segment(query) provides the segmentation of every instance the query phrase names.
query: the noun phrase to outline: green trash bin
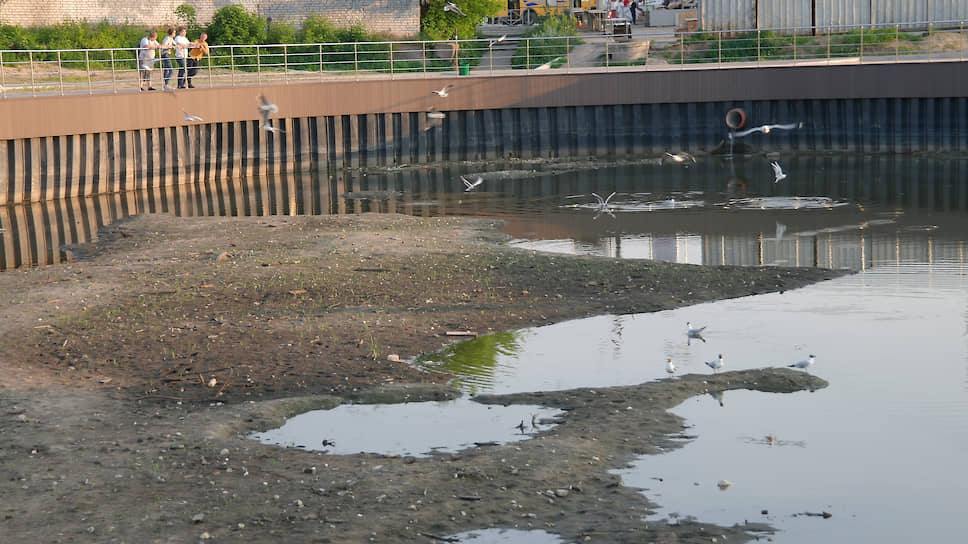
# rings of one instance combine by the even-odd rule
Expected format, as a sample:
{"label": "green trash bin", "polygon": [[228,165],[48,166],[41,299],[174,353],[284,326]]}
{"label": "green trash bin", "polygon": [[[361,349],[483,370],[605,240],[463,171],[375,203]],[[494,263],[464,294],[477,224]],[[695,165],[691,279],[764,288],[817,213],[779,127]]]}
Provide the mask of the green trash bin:
{"label": "green trash bin", "polygon": [[470,65],[466,63],[461,63],[459,66],[459,75],[464,76],[469,75],[470,73]]}

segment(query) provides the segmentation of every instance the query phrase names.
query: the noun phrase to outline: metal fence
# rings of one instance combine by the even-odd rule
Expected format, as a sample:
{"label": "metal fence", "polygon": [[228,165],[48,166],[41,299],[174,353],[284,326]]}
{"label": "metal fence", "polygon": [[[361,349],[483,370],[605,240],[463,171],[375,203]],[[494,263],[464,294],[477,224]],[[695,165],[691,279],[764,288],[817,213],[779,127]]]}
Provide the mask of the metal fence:
{"label": "metal fence", "polygon": [[[913,62],[953,61],[968,58],[968,21],[938,21],[920,24],[928,30],[909,31],[910,23],[899,24],[761,29],[741,31],[656,33],[651,29],[625,34],[626,27],[605,23],[603,32],[563,37],[542,37],[443,41],[418,41],[212,46],[210,55],[203,58],[195,83],[207,86],[227,86],[314,81],[338,78],[375,78],[432,77],[439,75],[514,75],[536,71],[585,72],[746,67],[753,65]],[[132,91],[139,88],[137,49],[90,49],[82,50],[0,50],[0,97]],[[159,60],[152,71],[152,85],[162,86],[164,63]],[[179,71],[176,65],[170,83],[175,87]]]}

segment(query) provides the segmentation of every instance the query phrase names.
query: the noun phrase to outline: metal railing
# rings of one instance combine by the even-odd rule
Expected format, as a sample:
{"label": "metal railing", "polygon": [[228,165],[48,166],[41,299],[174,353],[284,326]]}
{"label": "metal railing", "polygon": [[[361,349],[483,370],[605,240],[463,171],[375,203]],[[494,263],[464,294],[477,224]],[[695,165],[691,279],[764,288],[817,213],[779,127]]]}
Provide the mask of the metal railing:
{"label": "metal railing", "polygon": [[[414,41],[210,46],[211,54],[204,58],[194,81],[209,86],[227,86],[300,82],[338,78],[432,77],[441,74],[523,74],[535,69],[580,72],[746,67],[756,65],[963,61],[968,55],[968,21],[938,21],[932,22],[876,25],[808,27],[697,32],[658,33],[636,27],[630,39],[624,34],[586,33],[578,36],[436,41]],[[116,92],[139,88],[137,48],[120,49],[0,50],[0,97]],[[157,62],[152,73],[152,85],[162,86],[162,62]],[[177,81],[177,64],[171,85]]]}

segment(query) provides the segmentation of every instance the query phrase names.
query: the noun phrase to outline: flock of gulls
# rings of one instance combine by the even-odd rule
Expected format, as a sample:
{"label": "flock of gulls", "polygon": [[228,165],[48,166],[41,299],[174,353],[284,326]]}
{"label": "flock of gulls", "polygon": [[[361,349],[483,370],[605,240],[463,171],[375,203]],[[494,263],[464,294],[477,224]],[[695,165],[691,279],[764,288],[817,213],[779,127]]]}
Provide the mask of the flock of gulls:
{"label": "flock of gulls", "polygon": [[[702,334],[706,326],[694,328],[691,322],[686,322],[686,329],[687,345],[691,344],[691,340],[700,340],[705,343],[706,341]],[[714,373],[722,369],[725,365],[724,356],[720,353],[717,358],[709,361],[704,361],[705,365],[711,368]],[[802,360],[785,366],[792,368],[806,369],[815,363],[815,355],[810,354],[807,359]],[[671,358],[667,358],[665,369],[669,375],[674,375],[678,370]],[[719,403],[722,405],[721,398]]]}

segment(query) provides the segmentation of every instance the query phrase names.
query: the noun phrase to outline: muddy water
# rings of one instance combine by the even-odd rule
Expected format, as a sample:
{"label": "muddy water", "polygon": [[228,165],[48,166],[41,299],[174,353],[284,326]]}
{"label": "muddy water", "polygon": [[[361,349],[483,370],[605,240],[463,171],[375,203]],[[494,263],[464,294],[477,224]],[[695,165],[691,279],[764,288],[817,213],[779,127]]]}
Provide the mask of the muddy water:
{"label": "muddy water", "polygon": [[[711,372],[703,363],[723,353],[727,370],[789,364],[814,354],[817,362],[808,370],[831,382],[823,391],[780,396],[732,391],[720,399],[700,396],[676,408],[692,424],[695,437],[680,450],[643,459],[620,474],[627,485],[643,488],[661,506],[650,523],[686,517],[723,524],[766,521],[782,530],[777,541],[952,541],[959,537],[964,491],[968,486],[960,455],[968,441],[968,159],[947,157],[804,156],[779,157],[790,177],[775,185],[764,157],[725,161],[704,158],[691,169],[645,163],[590,170],[580,165],[513,163],[487,168],[470,164],[436,169],[355,172],[329,180],[289,177],[221,187],[187,187],[165,194],[128,195],[25,206],[0,211],[0,256],[3,268],[58,262],[58,244],[87,240],[101,226],[134,213],[152,212],[179,215],[248,215],[380,212],[422,215],[471,215],[504,218],[514,245],[537,250],[714,265],[724,264],[847,267],[858,274],[796,291],[714,303],[650,315],[605,316],[485,337],[421,359],[419,364],[456,373],[467,392],[510,392],[627,384],[666,378],[665,360],[671,358],[681,374]],[[297,446],[328,439],[353,451],[367,450],[349,439],[307,435],[285,440]],[[477,193],[465,194],[457,175],[481,173],[487,179]],[[686,341],[685,322],[707,326],[703,340]],[[403,451],[421,453],[443,444],[427,436]],[[499,425],[504,433],[528,415],[515,414]],[[616,192],[603,210],[592,193],[606,197]],[[716,484],[722,479],[733,483],[723,491]],[[803,514],[829,512],[828,519]]]}

